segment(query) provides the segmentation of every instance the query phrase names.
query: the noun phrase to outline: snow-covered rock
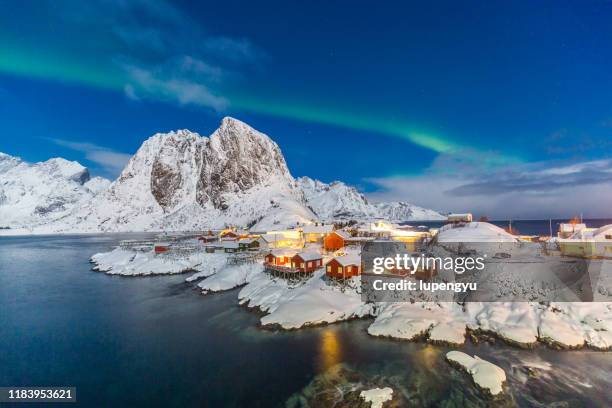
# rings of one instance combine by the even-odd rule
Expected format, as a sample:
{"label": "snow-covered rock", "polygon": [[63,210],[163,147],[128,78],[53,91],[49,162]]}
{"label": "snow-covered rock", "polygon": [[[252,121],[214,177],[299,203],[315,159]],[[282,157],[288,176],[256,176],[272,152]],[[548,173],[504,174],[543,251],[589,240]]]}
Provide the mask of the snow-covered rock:
{"label": "snow-covered rock", "polygon": [[449,224],[441,227],[437,235],[437,241],[441,243],[463,243],[467,242],[482,243],[492,243],[505,242],[509,243],[518,241],[516,237],[497,226],[486,222],[471,222],[460,226],[456,226]]}
{"label": "snow-covered rock", "polygon": [[247,284],[264,271],[263,265],[259,263],[244,263],[246,264],[230,265],[226,265],[220,268],[211,276],[205,279],[198,284],[198,286],[204,293],[228,290]]}
{"label": "snow-covered rock", "polygon": [[297,179],[309,206],[323,220],[332,220],[353,219],[357,220],[384,219],[395,222],[422,220],[443,220],[447,218],[436,211],[427,209],[405,202],[392,202],[370,203],[365,196],[355,188],[340,181],[335,181],[328,184],[305,176]]}
{"label": "snow-covered rock", "polygon": [[70,161],[60,158],[53,158],[46,161],[30,164],[18,158],[0,152],[0,227],[22,228],[35,226],[55,220],[69,214],[72,209],[87,202],[109,186],[110,181],[99,177],[90,178],[89,170],[75,161]]}
{"label": "snow-covered rock", "polygon": [[446,303],[421,302],[413,303],[398,302],[379,304],[379,309],[376,319],[368,328],[368,333],[373,336],[388,337],[409,340],[416,340],[420,338],[428,338],[430,342],[459,345],[465,342],[466,327],[467,323],[466,316],[459,304],[450,302]]}
{"label": "snow-covered rock", "polygon": [[384,403],[385,402],[391,400],[393,397],[393,389],[389,387],[383,388],[376,388],[368,390],[361,391],[360,396],[364,401],[371,403],[371,408],[382,408]]}
{"label": "snow-covered rock", "polygon": [[477,387],[489,393],[494,396],[503,392],[503,385],[506,381],[506,375],[503,369],[491,363],[476,356],[472,357],[465,353],[458,351],[451,351],[446,354],[446,359],[453,364],[459,366],[469,373]]}
{"label": "snow-covered rock", "polygon": [[198,252],[187,256],[177,257],[166,254],[156,254],[152,251],[144,252],[127,250],[119,248],[113,250],[108,252],[95,254],[90,259],[95,265],[93,269],[110,275],[137,276],[169,274],[178,274],[190,271],[195,271],[208,270],[207,262],[215,259],[209,254],[202,252]]}
{"label": "snow-covered rock", "polygon": [[[335,322],[370,315],[372,310],[372,305],[363,303],[360,295],[356,290],[348,288],[343,289],[337,286],[329,285],[324,279],[324,271],[318,270],[310,279],[296,286],[290,285],[285,279],[275,279],[266,274],[259,274],[241,290],[238,296],[241,304],[251,307],[256,307],[267,314],[261,320],[262,326],[278,326],[285,329],[295,329],[301,327]],[[350,286],[359,287],[358,278],[353,278],[354,282]]]}
{"label": "snow-covered rock", "polygon": [[612,302],[565,302],[546,305],[535,302],[467,302],[464,306],[451,302],[416,302],[414,303],[379,303],[375,321],[368,327],[368,333],[375,336],[388,337],[407,340],[425,339],[432,342],[459,345],[464,343],[466,328],[476,333],[491,334],[513,345],[526,348],[531,347],[540,342],[559,348],[581,348],[585,346],[601,350],[612,350]]}

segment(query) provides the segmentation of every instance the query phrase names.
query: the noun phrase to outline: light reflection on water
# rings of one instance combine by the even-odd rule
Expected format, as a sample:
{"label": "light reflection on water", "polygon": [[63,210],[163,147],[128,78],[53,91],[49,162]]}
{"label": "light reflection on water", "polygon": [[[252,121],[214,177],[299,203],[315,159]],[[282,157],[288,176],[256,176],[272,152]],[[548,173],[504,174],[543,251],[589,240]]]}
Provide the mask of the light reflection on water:
{"label": "light reflection on water", "polygon": [[326,371],[341,362],[342,357],[341,348],[341,344],[337,334],[337,329],[331,325],[320,330],[319,365],[321,371]]}
{"label": "light reflection on water", "polygon": [[[452,405],[464,400],[464,406],[488,404],[473,387],[468,376],[450,367],[444,360],[446,347],[373,338],[366,333],[370,319],[288,332],[258,329],[259,314],[237,306],[237,291],[204,296],[184,281],[185,276],[169,276],[150,278],[120,278],[92,272],[87,261],[91,254],[111,248],[122,236],[0,238],[0,385],[34,385],[69,384],[78,386],[81,406],[188,406],[281,406],[293,395],[303,396],[303,390],[322,373],[327,377],[309,389],[315,395],[320,387],[341,387],[343,393],[350,392],[359,384],[390,386],[412,406]],[[612,353],[585,351],[560,352],[540,347],[535,350],[521,350],[501,344],[468,344],[460,350],[491,361],[506,370],[512,400],[519,406],[540,406],[565,402],[571,406],[612,406],[611,388]]]}

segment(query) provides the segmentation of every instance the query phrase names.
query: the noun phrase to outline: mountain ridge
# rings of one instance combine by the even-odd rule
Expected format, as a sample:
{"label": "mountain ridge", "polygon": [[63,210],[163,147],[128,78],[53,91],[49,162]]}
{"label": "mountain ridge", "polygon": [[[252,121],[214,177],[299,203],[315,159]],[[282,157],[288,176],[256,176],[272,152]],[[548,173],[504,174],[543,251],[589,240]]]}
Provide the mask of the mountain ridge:
{"label": "mountain ridge", "polygon": [[[218,128],[208,137],[185,129],[163,133],[157,133],[145,140],[129,161],[117,179],[88,199],[76,200],[75,205],[46,222],[25,227],[36,233],[157,231],[170,230],[174,231],[224,227],[230,225],[248,226],[258,230],[282,228],[321,220],[342,219],[352,216],[362,218],[385,218],[393,214],[393,220],[420,213],[411,210],[421,208],[405,203],[369,203],[365,197],[354,188],[341,182],[327,184],[304,177],[296,179],[292,176],[279,146],[267,135],[234,118],[225,117]],[[74,174],[62,174],[76,184],[80,177],[89,178],[88,170],[75,161]],[[0,168],[14,166],[14,160],[0,155]]]}

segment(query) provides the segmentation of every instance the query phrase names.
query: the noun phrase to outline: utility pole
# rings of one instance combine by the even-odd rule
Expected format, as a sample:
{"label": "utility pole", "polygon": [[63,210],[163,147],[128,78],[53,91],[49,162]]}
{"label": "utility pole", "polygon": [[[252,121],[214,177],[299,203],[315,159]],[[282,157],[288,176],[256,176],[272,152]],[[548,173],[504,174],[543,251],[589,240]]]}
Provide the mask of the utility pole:
{"label": "utility pole", "polygon": [[552,220],[553,219],[549,218],[549,232],[551,239],[552,237]]}

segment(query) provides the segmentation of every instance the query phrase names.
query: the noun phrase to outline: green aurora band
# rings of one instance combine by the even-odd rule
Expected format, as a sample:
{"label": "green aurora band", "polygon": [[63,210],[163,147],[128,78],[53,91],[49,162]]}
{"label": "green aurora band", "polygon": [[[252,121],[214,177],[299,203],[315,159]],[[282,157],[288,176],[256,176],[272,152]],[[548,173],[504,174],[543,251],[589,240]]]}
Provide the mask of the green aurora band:
{"label": "green aurora band", "polygon": [[[427,132],[414,130],[412,126],[395,120],[391,120],[354,113],[342,112],[276,101],[272,102],[236,94],[227,96],[231,110],[242,111],[358,130],[376,133],[403,139],[413,144],[437,153],[457,153],[468,149],[442,137],[432,135]],[[39,52],[29,52],[23,48],[12,49],[5,46],[0,46],[0,73],[45,80],[63,82],[123,93],[126,85],[131,82],[125,72],[114,64],[105,64],[93,60],[91,64],[62,55],[52,55]],[[489,156],[490,164],[504,164],[520,162],[517,159],[495,155]]]}

